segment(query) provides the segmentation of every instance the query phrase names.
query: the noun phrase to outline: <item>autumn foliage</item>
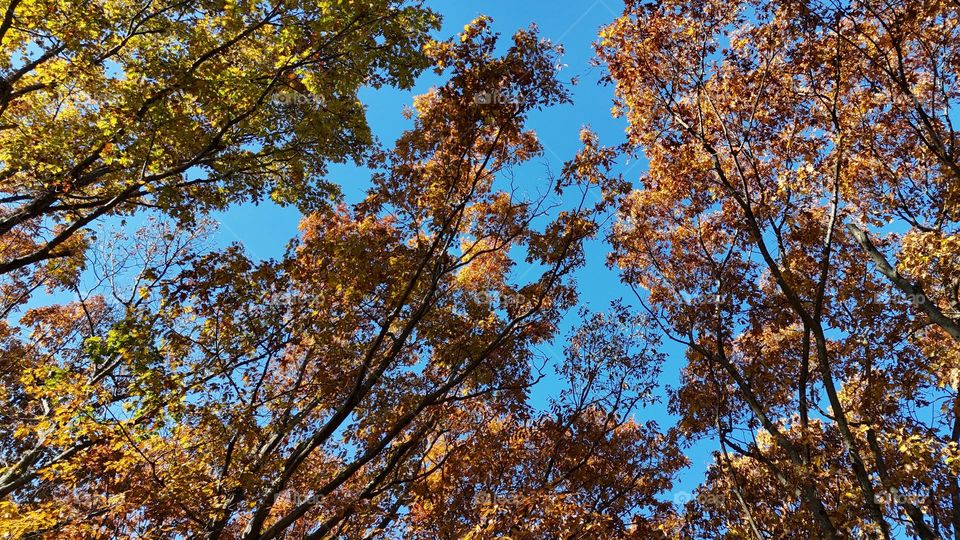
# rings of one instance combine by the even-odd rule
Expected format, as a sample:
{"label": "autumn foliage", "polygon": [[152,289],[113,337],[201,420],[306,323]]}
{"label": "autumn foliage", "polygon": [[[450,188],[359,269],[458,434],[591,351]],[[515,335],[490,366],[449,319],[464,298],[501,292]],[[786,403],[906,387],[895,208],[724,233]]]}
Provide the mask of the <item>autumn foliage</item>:
{"label": "autumn foliage", "polygon": [[629,2],[622,17],[602,31],[599,52],[618,91],[617,111],[630,121],[628,151],[643,151],[650,170],[623,202],[612,239],[616,264],[666,334],[686,346],[687,364],[672,403],[686,436],[717,438],[722,449],[698,496],[678,519],[681,535],[753,537],[892,537],[900,533],[927,539],[960,534],[957,475],[960,426],[958,397],[958,230],[960,175],[955,132],[960,12],[952,2],[863,2],[836,5],[800,2]]}
{"label": "autumn foliage", "polygon": [[[750,538],[960,538],[960,150],[954,128],[960,91],[960,5],[951,2],[633,1],[597,36],[596,57],[617,97],[613,114],[627,118],[626,142],[609,148],[589,129],[558,175],[528,172],[544,152],[528,117],[570,102],[569,87],[556,70],[562,50],[530,28],[502,38],[482,16],[451,39],[433,39],[440,17],[421,2],[5,0],[0,15],[0,538],[415,539]],[[302,212],[301,232],[278,259],[258,260],[240,246],[211,243],[211,212],[266,199]],[[441,80],[408,109],[409,128],[387,148],[369,132],[360,88],[408,87],[428,68]],[[603,242],[629,297],[597,313],[581,306],[579,282],[589,242]],[[692,444],[709,444],[713,459],[690,500],[673,492]],[[372,171],[359,199],[349,201],[328,166],[347,159]],[[649,166],[638,179],[617,174],[621,157],[643,157]],[[559,391],[535,403],[532,390],[544,376],[558,380]],[[665,405],[676,423],[654,422],[648,412]],[[662,384],[663,370],[680,368],[679,387]]]}

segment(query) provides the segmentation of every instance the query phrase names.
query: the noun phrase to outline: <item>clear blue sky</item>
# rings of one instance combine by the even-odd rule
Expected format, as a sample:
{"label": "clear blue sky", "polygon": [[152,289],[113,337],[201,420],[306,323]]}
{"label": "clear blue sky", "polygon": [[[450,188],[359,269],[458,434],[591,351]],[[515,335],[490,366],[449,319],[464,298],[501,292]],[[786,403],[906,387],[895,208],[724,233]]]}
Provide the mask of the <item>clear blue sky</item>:
{"label": "clear blue sky", "polygon": [[[557,174],[563,162],[571,158],[580,147],[579,132],[585,124],[598,133],[602,145],[616,145],[624,140],[625,120],[611,118],[613,88],[599,83],[603,68],[590,65],[598,29],[613,20],[622,10],[622,3],[616,0],[576,1],[527,0],[523,2],[496,0],[480,3],[461,0],[427,2],[445,19],[437,38],[447,38],[459,32],[467,22],[482,14],[493,17],[493,28],[506,39],[516,30],[536,23],[542,36],[564,46],[562,79],[579,78],[579,84],[572,88],[574,103],[531,115],[530,127],[536,130],[545,150],[542,160],[518,171],[517,178],[528,186],[544,181],[545,166]],[[281,257],[289,240],[297,235],[300,216],[296,210],[267,204],[245,205],[215,216],[220,222],[217,244],[242,243],[250,255],[257,258]],[[362,91],[361,100],[367,105],[368,119],[375,136],[388,147],[410,123],[400,115],[403,108],[412,104],[412,97],[423,92],[439,81],[435,75],[429,73],[422,76],[414,89],[407,91],[388,89]],[[620,283],[617,270],[605,267],[608,246],[601,239],[589,245],[587,266],[580,272],[581,300],[593,310],[605,310],[612,300],[621,297],[628,301],[633,293]],[[369,180],[368,171],[351,166],[334,166],[330,179],[341,185],[349,201],[359,200]],[[710,458],[711,443],[700,443],[687,453],[694,465],[681,475],[673,493],[691,491],[697,485]],[[669,343],[665,343],[669,358],[663,370],[663,384],[676,384],[683,363],[682,350]],[[674,423],[666,411],[665,403],[640,411],[640,420],[654,419],[664,428]],[[558,382],[548,375],[534,390],[532,397],[534,404],[540,404],[558,389]],[[636,181],[647,167],[642,159],[620,165],[620,170],[629,181]],[[566,319],[561,338],[577,323],[574,311]],[[560,359],[562,342],[543,351]],[[674,494],[664,494],[669,500]]]}

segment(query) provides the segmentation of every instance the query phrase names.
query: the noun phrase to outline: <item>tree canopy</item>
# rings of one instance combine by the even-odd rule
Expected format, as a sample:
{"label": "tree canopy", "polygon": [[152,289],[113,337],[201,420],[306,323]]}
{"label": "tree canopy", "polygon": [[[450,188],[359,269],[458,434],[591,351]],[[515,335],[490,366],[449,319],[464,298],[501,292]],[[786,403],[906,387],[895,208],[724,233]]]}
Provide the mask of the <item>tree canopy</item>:
{"label": "tree canopy", "polygon": [[[197,0],[6,0],[0,7],[0,536],[7,538],[373,539],[960,538],[960,143],[954,130],[960,94],[960,4],[950,1],[632,0],[596,35],[596,61],[615,95],[613,115],[626,118],[626,142],[607,145],[587,127],[559,173],[529,177],[544,153],[530,116],[555,114],[572,96],[557,70],[563,50],[530,27],[504,38],[481,16],[451,38],[439,38],[440,9],[419,1]],[[214,211],[266,201],[296,208],[302,216],[299,235],[277,259],[259,260],[241,246],[211,243]],[[409,127],[390,145],[381,144],[368,127],[361,89],[410,88],[427,69],[439,81],[408,108]],[[597,312],[582,305],[583,272],[590,243],[607,245],[607,263],[632,295]],[[709,444],[713,458],[691,498],[674,496],[693,444]],[[351,160],[372,173],[357,201],[346,199],[330,165]],[[546,375],[559,380],[557,393],[535,404],[532,391]],[[646,160],[646,171],[632,178],[619,166],[625,158]],[[666,405],[673,422],[654,421],[646,411]],[[663,385],[664,370],[680,366],[679,386]],[[563,352],[546,360],[539,349],[549,344]]]}
{"label": "tree canopy", "polygon": [[630,120],[628,151],[643,151],[650,170],[622,203],[611,258],[630,285],[650,292],[642,301],[666,334],[687,346],[684,380],[672,402],[685,435],[717,437],[722,451],[698,497],[681,517],[684,535],[766,537],[792,530],[796,537],[892,537],[898,527],[922,539],[960,533],[956,461],[960,428],[957,388],[960,257],[958,235],[960,172],[954,128],[958,91],[958,5],[945,2],[856,2],[838,5],[791,2],[628,2],[623,16],[602,31],[598,50],[618,91],[618,110]]}

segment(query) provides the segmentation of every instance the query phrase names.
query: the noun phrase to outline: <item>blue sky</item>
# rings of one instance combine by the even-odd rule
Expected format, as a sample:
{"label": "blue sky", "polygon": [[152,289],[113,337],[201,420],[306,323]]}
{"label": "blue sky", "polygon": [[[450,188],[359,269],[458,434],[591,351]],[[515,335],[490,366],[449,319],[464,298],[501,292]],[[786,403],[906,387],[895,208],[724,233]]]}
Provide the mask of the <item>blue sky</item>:
{"label": "blue sky", "polygon": [[[558,2],[543,0],[512,1],[494,0],[481,3],[458,0],[427,2],[443,15],[443,26],[435,37],[446,38],[460,32],[465,24],[482,14],[493,18],[493,28],[505,38],[535,22],[542,36],[564,46],[560,78],[568,80],[576,76],[580,83],[571,88],[574,104],[555,107],[531,115],[529,126],[536,130],[545,150],[542,159],[517,171],[517,178],[528,188],[543,184],[547,168],[554,173],[580,149],[579,132],[584,125],[599,134],[601,145],[613,145],[623,142],[626,121],[610,116],[614,88],[598,83],[603,74],[602,67],[592,66],[593,45],[600,27],[612,21],[622,11],[622,2],[612,0]],[[219,244],[242,243],[250,255],[257,258],[274,258],[282,255],[289,240],[297,235],[300,215],[296,210],[265,203],[257,206],[244,205],[213,216],[221,223],[216,239]],[[401,115],[403,108],[412,104],[413,96],[424,92],[440,80],[433,73],[425,73],[411,91],[365,89],[360,98],[367,107],[368,120],[375,136],[387,147],[412,123]],[[582,302],[592,310],[606,310],[611,300],[623,297],[629,303],[632,292],[620,283],[617,270],[605,267],[608,246],[601,239],[591,243],[587,253],[587,265],[578,275]],[[338,165],[331,168],[330,180],[342,186],[348,201],[358,201],[369,181],[369,171],[349,165]],[[693,464],[679,479],[673,493],[689,492],[697,485],[710,458],[711,443],[700,443],[687,453]],[[667,342],[668,360],[663,370],[662,384],[676,384],[683,361],[682,350]],[[530,399],[539,406],[560,387],[550,371],[534,391]],[[654,419],[664,428],[674,423],[666,411],[665,403],[639,411],[639,420]],[[634,183],[647,168],[644,160],[620,163],[619,172]],[[566,317],[561,338],[578,322],[575,310]],[[559,360],[563,349],[561,339],[551,348],[541,351]],[[669,500],[674,494],[664,494]]]}

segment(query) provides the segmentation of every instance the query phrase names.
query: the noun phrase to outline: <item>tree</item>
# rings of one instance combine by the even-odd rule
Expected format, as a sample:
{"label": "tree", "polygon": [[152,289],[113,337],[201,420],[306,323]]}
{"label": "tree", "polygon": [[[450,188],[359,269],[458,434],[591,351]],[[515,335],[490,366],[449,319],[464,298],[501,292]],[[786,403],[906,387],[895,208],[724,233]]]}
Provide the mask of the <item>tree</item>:
{"label": "tree", "polygon": [[630,121],[628,151],[641,150],[651,165],[640,187],[623,200],[611,259],[666,333],[687,347],[687,365],[672,404],[688,437],[715,437],[721,446],[703,489],[675,524],[688,531],[708,531],[713,537],[780,537],[784,531],[833,539],[858,535],[892,538],[900,528],[919,538],[960,537],[957,454],[960,420],[956,372],[960,366],[958,274],[958,193],[960,178],[954,128],[958,90],[958,5],[948,2],[863,1],[847,3],[783,2],[627,2],[623,15],[602,31],[598,51],[617,87],[618,109]]}
{"label": "tree", "polygon": [[[138,377],[150,375],[144,365],[154,352],[139,342],[150,341],[156,314],[146,311],[150,292],[191,260],[204,213],[237,202],[270,198],[306,209],[329,203],[337,188],[322,178],[328,160],[360,159],[370,153],[370,137],[356,93],[362,85],[408,85],[428,63],[421,49],[439,18],[416,2],[76,2],[13,0],[4,4],[0,18],[0,269],[2,280],[4,407],[5,429],[0,493],[6,498],[38,480],[43,471],[88,451],[103,434],[102,427],[74,425],[77,419],[113,411],[129,395],[130,372],[116,373],[123,362],[135,362]],[[92,222],[104,216],[129,214],[154,209],[175,221],[139,236],[121,257],[126,263],[102,266],[88,259]],[[120,299],[117,287],[108,287],[113,299],[82,295],[82,302],[39,309],[31,299],[37,290],[81,292],[77,285],[83,268],[108,271],[97,279],[115,284],[121,272],[131,273],[135,283]],[[59,508],[47,498],[45,509]]]}

